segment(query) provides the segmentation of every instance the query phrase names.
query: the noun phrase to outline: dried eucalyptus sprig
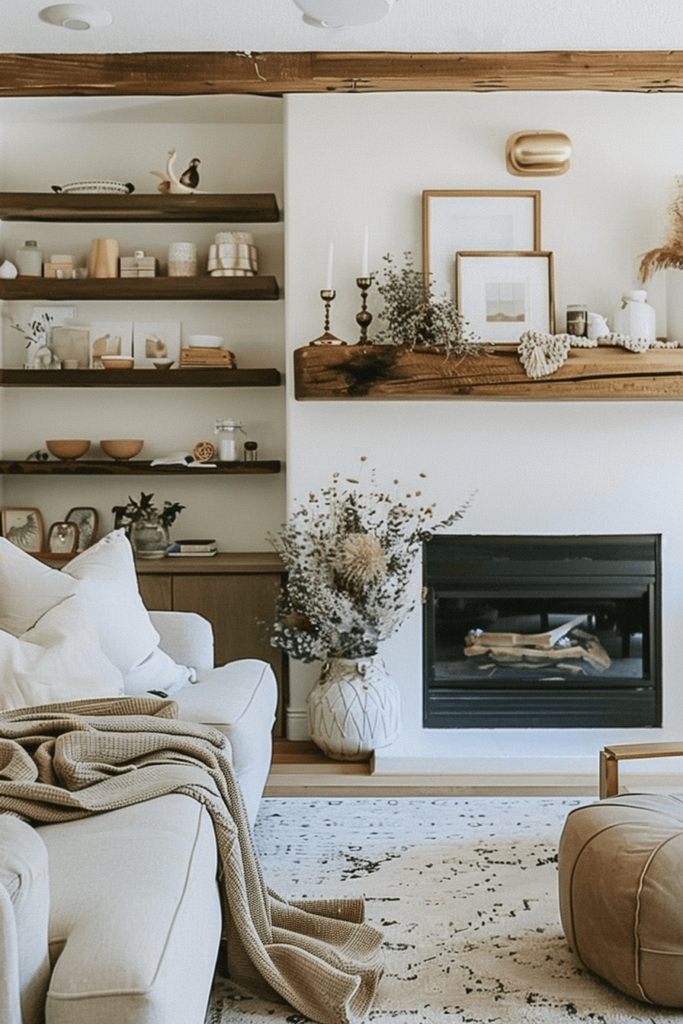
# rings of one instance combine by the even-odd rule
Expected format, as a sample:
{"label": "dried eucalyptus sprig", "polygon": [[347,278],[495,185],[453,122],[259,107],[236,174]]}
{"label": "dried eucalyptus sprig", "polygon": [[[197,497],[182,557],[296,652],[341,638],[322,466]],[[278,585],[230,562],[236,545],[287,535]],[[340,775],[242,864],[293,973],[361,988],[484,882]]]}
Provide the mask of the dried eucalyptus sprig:
{"label": "dried eucalyptus sprig", "polygon": [[384,302],[383,308],[377,317],[387,325],[373,337],[373,343],[387,345],[403,345],[410,349],[420,346],[427,346],[444,350],[446,356],[481,353],[488,347],[476,336],[458,310],[454,302],[445,296],[434,297],[432,275],[427,282],[421,272],[416,269],[410,252],[405,252],[403,267],[395,266],[393,257],[389,254],[383,257],[386,265],[383,269],[383,277],[377,289]]}
{"label": "dried eucalyptus sprig", "polygon": [[683,176],[676,176],[677,193],[668,210],[669,218],[669,233],[664,246],[649,251],[642,256],[639,271],[640,280],[644,283],[658,270],[673,269],[683,269]]}
{"label": "dried eucalyptus sprig", "polygon": [[268,538],[286,566],[287,576],[276,605],[274,624],[270,628],[270,643],[302,661],[327,660],[332,657],[359,658],[376,655],[378,644],[393,634],[411,613],[416,603],[412,575],[422,545],[436,530],[448,527],[463,517],[467,504],[437,522],[433,504],[420,505],[421,489],[400,496],[376,485],[374,472],[368,489],[360,489],[360,479],[347,478],[345,487],[336,472],[330,486],[309,494],[308,502],[296,508],[278,534]]}

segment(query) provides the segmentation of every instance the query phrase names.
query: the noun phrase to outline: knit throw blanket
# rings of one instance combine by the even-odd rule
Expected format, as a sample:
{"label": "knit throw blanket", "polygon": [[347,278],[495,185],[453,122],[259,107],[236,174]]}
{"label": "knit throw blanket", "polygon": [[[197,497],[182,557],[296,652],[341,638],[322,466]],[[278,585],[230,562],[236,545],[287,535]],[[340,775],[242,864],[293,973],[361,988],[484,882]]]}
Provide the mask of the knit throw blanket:
{"label": "knit throw blanket", "polygon": [[304,1015],[323,1024],[357,1024],[369,1013],[382,971],[381,933],[364,923],[363,900],[287,901],[268,888],[263,880],[237,782],[224,748],[226,738],[217,729],[178,720],[176,703],[147,697],[128,697],[45,705],[0,713],[0,809],[34,823],[60,822],[111,810],[170,793],[184,793],[203,803],[213,818],[219,854],[221,887],[230,976],[238,983],[274,999],[283,999]]}

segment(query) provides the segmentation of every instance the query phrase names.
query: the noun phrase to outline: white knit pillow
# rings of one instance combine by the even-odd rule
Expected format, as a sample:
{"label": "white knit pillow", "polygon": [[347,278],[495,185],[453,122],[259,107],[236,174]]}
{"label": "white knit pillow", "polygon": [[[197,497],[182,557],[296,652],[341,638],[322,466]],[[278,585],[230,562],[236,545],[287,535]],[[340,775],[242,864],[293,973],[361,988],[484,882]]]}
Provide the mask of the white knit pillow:
{"label": "white knit pillow", "polygon": [[124,530],[116,530],[75,557],[60,571],[47,566],[0,537],[0,627],[17,637],[38,620],[47,610],[72,593],[78,594],[90,620],[96,630],[102,650],[122,674],[126,694],[135,694],[155,688],[171,694],[193,678],[193,669],[177,664],[158,647],[159,636],[140,597],[132,550]]}
{"label": "white knit pillow", "polygon": [[43,614],[35,625],[18,637],[0,630],[0,706],[2,710],[88,698],[121,696],[124,692],[122,675],[101,650],[97,633],[77,596],[72,594]]}

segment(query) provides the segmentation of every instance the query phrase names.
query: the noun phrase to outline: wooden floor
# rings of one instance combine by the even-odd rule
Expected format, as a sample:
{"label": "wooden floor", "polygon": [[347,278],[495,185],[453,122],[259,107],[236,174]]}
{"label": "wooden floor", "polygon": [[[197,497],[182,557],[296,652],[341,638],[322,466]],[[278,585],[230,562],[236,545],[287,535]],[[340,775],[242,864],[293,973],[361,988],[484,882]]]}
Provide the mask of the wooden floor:
{"label": "wooden floor", "polygon": [[562,786],[556,779],[552,784],[543,784],[536,780],[524,783],[511,777],[502,783],[490,784],[483,780],[465,785],[448,775],[411,775],[373,776],[371,761],[357,762],[340,762],[328,758],[310,741],[295,741],[276,739],[274,743],[273,760],[264,793],[267,797],[287,796],[291,797],[322,796],[338,797],[457,796],[477,795],[482,796],[516,795],[531,796],[552,796],[597,795],[597,778]]}

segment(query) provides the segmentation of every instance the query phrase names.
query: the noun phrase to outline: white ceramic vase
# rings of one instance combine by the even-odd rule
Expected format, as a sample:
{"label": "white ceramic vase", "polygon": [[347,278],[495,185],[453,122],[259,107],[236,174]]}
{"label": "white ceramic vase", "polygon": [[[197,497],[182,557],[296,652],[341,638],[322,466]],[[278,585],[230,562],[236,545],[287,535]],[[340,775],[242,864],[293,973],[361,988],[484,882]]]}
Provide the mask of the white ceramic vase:
{"label": "white ceramic vase", "polygon": [[332,658],[324,663],[320,677],[308,698],[308,721],[311,738],[326,755],[336,760],[355,761],[366,759],[374,750],[388,745],[397,737],[400,726],[400,694],[395,682],[388,674],[383,660],[378,656],[357,659]]}
{"label": "white ceramic vase", "polygon": [[669,342],[675,341],[683,342],[683,270],[669,269],[666,272],[666,335]]}

